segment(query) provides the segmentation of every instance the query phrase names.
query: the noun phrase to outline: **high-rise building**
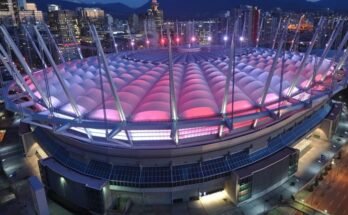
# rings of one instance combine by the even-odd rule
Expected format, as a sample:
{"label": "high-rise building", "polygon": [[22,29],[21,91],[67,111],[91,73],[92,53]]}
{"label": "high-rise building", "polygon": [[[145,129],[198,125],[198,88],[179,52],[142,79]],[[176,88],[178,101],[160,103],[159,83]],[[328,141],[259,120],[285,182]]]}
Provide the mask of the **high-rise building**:
{"label": "high-rise building", "polygon": [[57,11],[52,11],[48,13],[48,23],[50,27],[51,32],[58,44],[63,56],[66,60],[78,58],[78,53],[76,48],[78,44],[77,44],[80,40],[80,35],[81,35],[79,26],[77,13],[75,11],[67,10],[55,10]]}
{"label": "high-rise building", "polygon": [[60,6],[59,5],[51,4],[49,5],[48,6],[48,12],[51,12],[60,10]]}
{"label": "high-rise building", "polygon": [[157,29],[160,29],[161,25],[163,25],[163,17],[164,19],[163,11],[159,9],[159,2],[158,4],[157,0],[152,0],[151,7],[147,12],[147,18],[149,19],[153,19],[155,22]]}
{"label": "high-rise building", "polygon": [[153,41],[150,43],[154,44],[158,44],[159,40],[159,39],[163,34],[162,29],[164,14],[163,16],[163,11],[159,9],[159,3],[156,1],[158,0],[152,0],[151,7],[152,8],[148,9],[146,16],[145,24],[147,29],[148,38]]}
{"label": "high-rise building", "polygon": [[138,33],[144,30],[144,26],[143,21],[144,19],[137,14],[133,14],[128,18],[128,22],[130,26],[131,33]]}
{"label": "high-rise building", "polygon": [[42,68],[42,62],[35,51],[33,47],[32,39],[35,38],[35,34],[34,30],[29,26],[39,24],[43,22],[43,15],[42,11],[38,10],[35,3],[27,3],[25,0],[25,4],[20,6],[19,17],[19,23],[22,24],[18,28],[14,28],[13,32],[16,37],[17,43],[20,49],[23,53],[23,55],[27,62],[30,67],[34,69],[38,68]]}
{"label": "high-rise building", "polygon": [[259,9],[256,7],[245,5],[237,9],[237,13],[241,15],[242,18],[240,22],[241,26],[241,38],[240,36],[241,41],[249,45],[255,45],[256,43],[258,33],[260,25],[260,17],[261,13]]}
{"label": "high-rise building", "polygon": [[37,10],[37,7],[35,3],[26,3],[25,10]]}
{"label": "high-rise building", "polygon": [[105,15],[105,11],[99,8],[82,8],[80,10],[82,17],[86,18],[87,19],[92,22],[102,20],[100,19],[104,19]]}
{"label": "high-rise building", "polygon": [[259,42],[260,46],[269,47],[271,47],[273,42],[274,37],[276,33],[278,25],[279,25],[280,17],[268,12],[267,12],[263,14],[263,28],[261,29],[260,40]]}
{"label": "high-rise building", "polygon": [[31,23],[42,22],[43,20],[43,15],[42,11],[37,10],[37,7],[35,3],[26,3],[26,4],[19,12],[19,17],[20,23],[24,23],[23,22],[27,23]]}
{"label": "high-rise building", "polygon": [[110,14],[106,14],[105,16],[106,24],[108,27],[113,25],[114,20],[112,16]]}
{"label": "high-rise building", "polygon": [[17,25],[19,21],[19,17],[18,14],[19,10],[18,5],[18,1],[16,0],[0,0],[0,22],[7,25]]}
{"label": "high-rise building", "polygon": [[72,36],[70,30],[72,30],[76,38],[77,37],[78,38],[80,34],[78,23],[77,15],[75,11],[67,10],[58,10],[56,11],[52,11],[48,13],[48,23],[52,32],[52,33],[57,40],[58,43],[62,45],[73,42]]}
{"label": "high-rise building", "polygon": [[19,10],[26,10],[26,5],[27,7],[26,3],[27,4],[26,0],[18,0],[18,4]]}
{"label": "high-rise building", "polygon": [[89,37],[90,36],[89,29],[89,24],[94,24],[98,32],[103,31],[107,28],[105,20],[105,11],[99,8],[78,8],[77,10],[79,19],[79,23],[81,31],[81,35]]}

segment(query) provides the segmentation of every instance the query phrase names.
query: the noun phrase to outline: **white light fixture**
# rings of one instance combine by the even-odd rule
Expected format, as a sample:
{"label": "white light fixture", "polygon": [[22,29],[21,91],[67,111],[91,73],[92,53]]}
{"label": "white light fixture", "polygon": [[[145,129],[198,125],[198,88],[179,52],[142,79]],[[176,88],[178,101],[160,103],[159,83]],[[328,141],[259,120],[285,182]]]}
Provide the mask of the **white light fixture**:
{"label": "white light fixture", "polygon": [[64,177],[60,177],[60,183],[63,184],[65,183],[65,178]]}

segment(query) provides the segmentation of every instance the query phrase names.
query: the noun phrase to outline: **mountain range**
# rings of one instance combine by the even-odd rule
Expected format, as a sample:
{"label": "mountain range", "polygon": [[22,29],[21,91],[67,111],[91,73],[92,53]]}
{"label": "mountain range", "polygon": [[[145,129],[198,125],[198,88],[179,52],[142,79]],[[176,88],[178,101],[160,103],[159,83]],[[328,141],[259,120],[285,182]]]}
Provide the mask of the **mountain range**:
{"label": "mountain range", "polygon": [[[314,2],[305,0],[213,0],[159,0],[160,6],[164,11],[167,18],[193,18],[215,16],[222,12],[240,5],[255,5],[263,9],[270,9],[279,7],[285,10],[301,11],[310,10],[323,10],[328,8],[339,11],[348,11],[348,0],[322,0]],[[70,2],[75,0],[28,0],[32,2],[35,2],[40,10],[47,11],[47,4],[56,4],[61,5],[62,8],[74,10],[77,7],[98,7],[103,9],[108,13],[116,17],[124,18],[133,13],[144,13],[149,7],[149,3],[139,8],[134,9],[120,3],[103,3],[103,0],[95,1],[100,3],[89,4]]]}

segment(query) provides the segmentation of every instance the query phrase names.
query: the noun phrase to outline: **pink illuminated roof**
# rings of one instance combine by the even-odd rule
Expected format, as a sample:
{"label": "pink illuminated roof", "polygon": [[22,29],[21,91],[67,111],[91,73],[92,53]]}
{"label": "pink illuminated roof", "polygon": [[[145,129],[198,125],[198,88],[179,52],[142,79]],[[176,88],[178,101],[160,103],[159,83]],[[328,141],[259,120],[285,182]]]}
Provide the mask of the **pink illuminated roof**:
{"label": "pink illuminated roof", "polygon": [[[157,54],[155,59],[151,61],[151,56],[146,55],[146,60],[136,60],[120,55],[108,55],[108,61],[112,79],[116,86],[123,110],[128,120],[133,122],[152,121],[170,121],[171,117],[169,79],[169,69],[167,63],[167,54]],[[175,93],[179,119],[184,120],[203,118],[219,117],[224,96],[224,90],[226,82],[226,75],[229,71],[229,58],[215,57],[211,54],[205,56],[203,52],[195,55],[176,55],[174,66]],[[110,85],[107,80],[104,71],[99,67],[97,58],[93,57],[82,60],[73,61],[59,66],[60,71],[70,92],[76,101],[79,110],[85,119],[92,119],[103,120],[105,115],[109,121],[119,121],[120,117],[112,94]],[[235,115],[240,115],[254,113],[261,99],[265,84],[273,62],[274,51],[268,50],[254,50],[253,52],[237,57],[234,87],[231,80],[227,102],[227,111],[230,115],[233,109]],[[296,72],[300,64],[301,57],[297,54],[286,53],[285,72],[281,75],[281,60],[277,65],[266,99],[266,105],[271,105],[279,101],[279,92],[282,91],[285,96],[293,81],[296,77]],[[69,115],[74,115],[74,111],[62,89],[57,78],[49,67],[49,69],[35,73],[37,79],[41,88],[46,89],[43,72],[47,72],[52,105],[58,110]],[[313,72],[314,58],[306,66],[300,76],[293,94],[305,87]],[[325,60],[323,64],[319,69],[315,80],[320,80],[328,70],[332,70],[329,60]],[[35,91],[34,85],[26,78],[29,87]]]}

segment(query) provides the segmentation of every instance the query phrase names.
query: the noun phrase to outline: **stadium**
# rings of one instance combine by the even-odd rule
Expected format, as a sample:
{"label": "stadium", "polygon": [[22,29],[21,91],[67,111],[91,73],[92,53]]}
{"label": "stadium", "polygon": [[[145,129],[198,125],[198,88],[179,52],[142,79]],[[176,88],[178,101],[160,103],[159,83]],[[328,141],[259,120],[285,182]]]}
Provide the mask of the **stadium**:
{"label": "stadium", "polygon": [[[105,55],[99,46],[98,56],[75,60],[57,65],[51,61],[51,67],[33,72],[21,61],[27,75],[22,75],[11,64],[7,64],[15,81],[7,87],[6,106],[9,110],[22,114],[22,138],[27,149],[38,143],[49,157],[39,161],[41,178],[47,190],[78,207],[102,214],[116,198],[127,198],[136,203],[149,204],[170,204],[198,199],[202,196],[224,190],[235,204],[239,205],[263,195],[283,183],[297,171],[300,151],[291,147],[320,126],[329,137],[337,123],[337,106],[330,99],[346,86],[345,72],[341,70],[343,63],[306,53],[302,53],[262,48],[234,48],[233,59],[226,47],[212,46],[191,48],[171,48],[147,49]],[[14,43],[2,28],[7,41],[11,45],[17,57],[21,58],[21,52],[16,52]]]}
{"label": "stadium", "polygon": [[[185,54],[178,53],[174,58],[173,72],[177,114],[177,128],[173,132],[173,122],[171,114],[170,94],[168,65],[162,59],[167,57],[165,51],[145,51],[133,54],[125,54],[108,56],[108,65],[114,85],[118,87],[118,95],[121,109],[118,109],[106,77],[101,77],[98,64],[98,59],[94,57],[83,60],[72,61],[58,67],[59,72],[63,79],[76,105],[76,110],[70,102],[58,80],[51,68],[37,72],[32,76],[37,85],[28,77],[24,77],[26,84],[35,96],[33,102],[42,98],[40,92],[47,88],[50,96],[48,100],[54,111],[53,117],[49,109],[37,102],[31,103],[27,101],[25,106],[33,111],[33,121],[38,120],[42,125],[49,126],[53,121],[66,124],[73,119],[81,118],[80,122],[72,123],[62,131],[68,136],[87,141],[91,140],[101,146],[122,147],[129,147],[142,149],[153,148],[172,148],[176,145],[185,146],[197,145],[195,139],[202,141],[216,140],[216,136],[229,137],[238,135],[242,132],[248,132],[251,128],[265,126],[288,116],[302,109],[304,104],[310,101],[319,102],[326,98],[326,92],[331,90],[331,82],[332,66],[330,60],[324,60],[315,77],[315,85],[311,84],[314,60],[305,67],[299,76],[295,76],[300,63],[301,56],[291,53],[286,53],[284,65],[284,73],[281,74],[282,62],[277,63],[268,92],[264,96],[265,86],[272,64],[274,52],[270,50],[249,50],[236,58],[235,85],[231,80],[226,104],[224,108],[227,116],[221,117],[229,60],[224,55],[220,56],[213,52],[204,52]],[[263,108],[258,107],[263,95],[264,97]],[[178,140],[172,138],[172,132],[176,133]],[[119,125],[124,121],[128,122],[126,126]],[[21,101],[21,98],[12,102],[16,104]],[[9,90],[17,92],[13,85]],[[47,77],[47,87],[43,72]],[[284,97],[278,97],[280,91]],[[110,133],[107,129],[114,130]],[[257,126],[252,125],[257,122]]]}

